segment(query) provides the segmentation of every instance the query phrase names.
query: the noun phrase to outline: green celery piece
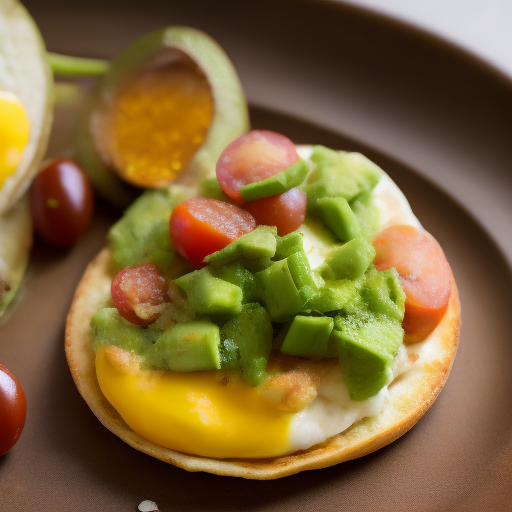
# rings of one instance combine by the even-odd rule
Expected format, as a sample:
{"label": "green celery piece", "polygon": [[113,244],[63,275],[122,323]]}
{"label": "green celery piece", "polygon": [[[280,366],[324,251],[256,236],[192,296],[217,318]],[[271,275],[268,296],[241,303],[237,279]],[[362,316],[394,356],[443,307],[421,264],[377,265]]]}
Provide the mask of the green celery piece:
{"label": "green celery piece", "polygon": [[262,225],[250,232],[242,236],[224,248],[205,257],[204,262],[214,265],[224,265],[240,258],[251,259],[260,259],[271,258],[275,255],[276,249],[276,240],[277,232],[275,227],[267,226]]}
{"label": "green celery piece", "polygon": [[245,380],[252,386],[256,386],[264,380],[268,360],[272,346],[273,332],[272,326],[268,312],[263,307],[256,303],[244,305],[242,312],[225,323],[220,332],[223,345],[231,346],[231,355],[226,368],[233,368],[236,357],[232,355],[235,347],[238,348],[238,359]]}
{"label": "green celery piece", "polygon": [[341,310],[345,305],[355,297],[357,293],[355,282],[344,278],[344,280],[327,280],[325,284],[313,298],[309,300],[305,309],[323,313]]}
{"label": "green celery piece", "polygon": [[330,336],[333,329],[334,322],[332,318],[325,316],[315,317],[298,315],[293,320],[288,330],[280,350],[283,353],[290,355],[301,357],[319,359],[326,356]]}
{"label": "green celery piece", "polygon": [[173,207],[187,198],[186,194],[174,189],[161,189],[159,190],[147,190],[128,208],[123,216],[110,230],[109,234],[110,246],[114,260],[123,268],[149,262],[156,264],[162,270],[166,271],[177,256],[171,245],[169,231],[169,219]]}
{"label": "green celery piece", "polygon": [[196,313],[200,315],[230,315],[240,313],[242,309],[243,292],[239,286],[215,277],[211,274],[208,266],[201,269],[184,275],[173,282],[186,293],[188,301]]}
{"label": "green celery piece", "polygon": [[281,194],[303,183],[309,172],[309,166],[305,160],[300,158],[286,169],[271,177],[261,181],[248,184],[239,191],[245,201],[250,201],[275,195]]}
{"label": "green celery piece", "polygon": [[243,293],[243,303],[255,302],[259,297],[254,275],[239,262],[236,261],[229,264],[220,266],[211,266],[209,269],[213,276],[217,278],[228,282],[241,288]]}
{"label": "green celery piece", "polygon": [[220,334],[218,326],[207,320],[197,320],[186,323],[180,323],[163,333],[156,341],[155,348],[165,359],[170,370],[184,372],[221,369],[221,357],[219,348],[220,342]]}

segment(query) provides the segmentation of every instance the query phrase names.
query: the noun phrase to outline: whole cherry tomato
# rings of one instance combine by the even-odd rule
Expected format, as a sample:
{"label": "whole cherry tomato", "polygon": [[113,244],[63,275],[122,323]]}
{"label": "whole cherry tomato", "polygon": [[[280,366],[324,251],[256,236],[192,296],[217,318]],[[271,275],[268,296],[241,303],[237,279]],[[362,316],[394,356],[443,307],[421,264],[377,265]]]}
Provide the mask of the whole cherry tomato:
{"label": "whole cherry tomato", "polygon": [[23,389],[18,381],[9,370],[0,364],[0,456],[4,455],[15,445],[19,438],[24,427],[26,416],[26,398]]}
{"label": "whole cherry tomato", "polygon": [[32,214],[35,230],[45,241],[58,247],[71,247],[81,236],[87,228],[93,214],[93,191],[86,175],[76,163],[70,160],[53,160],[36,176],[30,190],[30,197]]}
{"label": "whole cherry tomato", "polygon": [[266,179],[290,167],[299,157],[293,142],[285,136],[275,132],[263,130],[254,130],[240,136],[227,146],[221,154],[216,165],[216,173],[219,184],[223,191],[238,204],[243,204],[243,199],[239,191],[246,185]]}
{"label": "whole cherry tomato", "polygon": [[299,228],[303,222],[305,217],[307,200],[305,193],[297,188],[292,188],[286,192],[276,195],[250,201],[243,204],[243,209],[249,212],[256,220],[258,224],[276,226],[279,235],[283,236]]}
{"label": "whole cherry tomato", "polygon": [[172,244],[176,251],[189,260],[196,264],[201,264],[206,256],[222,249],[241,236],[255,229],[257,225],[252,215],[238,207],[218,200],[198,197],[183,202],[174,208],[170,218],[170,234]]}
{"label": "whole cherry tomato", "polygon": [[128,267],[120,271],[113,280],[111,287],[111,293],[113,301],[121,316],[133,324],[142,326],[149,325],[157,320],[160,313],[157,307],[170,300],[167,294],[168,288],[168,284],[165,278],[156,265],[152,264],[137,265],[139,266]]}

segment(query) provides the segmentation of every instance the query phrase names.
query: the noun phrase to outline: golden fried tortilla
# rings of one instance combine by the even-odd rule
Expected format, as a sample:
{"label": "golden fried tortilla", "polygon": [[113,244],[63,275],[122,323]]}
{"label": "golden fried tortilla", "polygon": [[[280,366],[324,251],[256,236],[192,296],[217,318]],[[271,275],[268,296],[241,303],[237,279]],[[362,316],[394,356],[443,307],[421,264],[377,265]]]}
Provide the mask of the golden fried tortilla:
{"label": "golden fried tortilla", "polygon": [[434,401],[444,384],[451,368],[458,344],[460,320],[460,308],[457,288],[454,281],[448,310],[440,324],[428,339],[412,346],[412,351],[420,356],[411,369],[389,385],[389,395],[384,410],[378,416],[361,420],[345,431],[312,448],[281,457],[262,459],[211,459],[177,452],[152,443],[131,430],[103,395],[96,378],[92,331],[90,327],[90,320],[94,313],[107,305],[110,299],[110,288],[113,276],[111,255],[108,249],[103,249],[89,265],[77,289],[67,320],[65,339],[65,347],[68,363],[77,388],[96,416],[108,429],[134,448],[166,462],[190,471],[204,471],[216,474],[255,479],[275,479],[303,471],[325,467],[362,456],[387,445],[408,431],[421,417]]}

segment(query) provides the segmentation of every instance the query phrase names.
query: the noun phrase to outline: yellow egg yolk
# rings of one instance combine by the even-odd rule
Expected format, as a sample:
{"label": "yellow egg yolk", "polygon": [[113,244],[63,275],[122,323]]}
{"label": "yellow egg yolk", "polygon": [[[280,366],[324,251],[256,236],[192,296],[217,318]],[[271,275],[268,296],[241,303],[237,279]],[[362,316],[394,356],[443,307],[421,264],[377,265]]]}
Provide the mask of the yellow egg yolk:
{"label": "yellow egg yolk", "polygon": [[146,71],[133,79],[124,86],[115,97],[108,126],[108,151],[114,167],[123,178],[134,185],[145,187],[160,187],[168,185],[186,166],[206,138],[214,114],[214,103],[209,85],[205,77],[200,75],[198,71],[186,66],[174,65]]}
{"label": "yellow egg yolk", "polygon": [[105,349],[100,347],[96,354],[96,372],[100,387],[104,395],[130,427],[144,438],[161,446],[186,453],[217,458],[252,458],[278,456],[290,450],[289,429],[293,414],[282,411],[262,398],[257,391],[238,379],[222,378],[222,374],[214,371],[185,373],[168,371],[164,372],[143,371],[133,374],[121,371],[113,366],[106,355]]}
{"label": "yellow egg yolk", "polygon": [[29,140],[30,126],[30,122],[21,102],[16,95],[9,92],[0,91],[0,189],[4,184],[5,180],[14,174],[22,159],[23,151]]}

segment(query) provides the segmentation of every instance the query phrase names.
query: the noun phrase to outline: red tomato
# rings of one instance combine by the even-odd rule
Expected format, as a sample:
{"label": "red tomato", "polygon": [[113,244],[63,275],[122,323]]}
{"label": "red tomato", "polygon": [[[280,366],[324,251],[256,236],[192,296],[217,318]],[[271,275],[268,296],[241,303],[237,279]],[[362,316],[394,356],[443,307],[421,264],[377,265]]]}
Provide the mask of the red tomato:
{"label": "red tomato", "polygon": [[251,214],[256,220],[258,224],[276,226],[279,235],[283,236],[299,228],[302,224],[305,218],[307,197],[305,193],[296,188],[293,188],[282,194],[277,195],[250,201],[244,204],[243,208]]}
{"label": "red tomato", "polygon": [[418,231],[415,227],[404,225],[397,225],[387,228],[379,233],[374,241],[374,246],[377,253],[374,263],[378,270],[384,270],[393,267],[398,271],[406,297],[405,314],[403,325],[405,332],[405,342],[414,343],[425,339],[438,324],[446,312],[451,292],[452,273],[450,267],[440,246],[433,236],[428,233]]}
{"label": "red tomato", "polygon": [[25,424],[27,404],[25,394],[20,384],[11,372],[6,368],[0,364],[0,457],[8,452],[17,442],[21,434]]}
{"label": "red tomato", "polygon": [[205,198],[193,198],[179,204],[172,212],[170,220],[170,233],[172,244],[176,251],[189,260],[196,264],[201,264],[206,256],[222,249],[244,234],[253,230],[257,225],[253,217],[248,213],[238,207],[218,200]]}
{"label": "red tomato", "polygon": [[134,324],[144,326],[155,322],[160,315],[160,312],[157,306],[169,301],[167,293],[168,289],[168,284],[165,278],[158,268],[153,264],[145,264],[137,266],[128,267],[119,272],[114,279],[111,286],[111,292],[114,303],[119,312],[125,319]]}
{"label": "red tomato", "polygon": [[225,148],[218,160],[216,167],[216,173],[221,189],[238,204],[243,204],[243,199],[239,191],[246,185],[266,179],[284,170],[290,166],[299,158],[295,146],[291,140],[284,136],[274,132],[262,130],[254,130],[240,136]]}
{"label": "red tomato", "polygon": [[47,242],[58,247],[70,247],[77,241],[87,228],[93,213],[93,191],[86,175],[76,163],[70,160],[53,160],[36,176],[30,190],[31,209],[35,230]]}

